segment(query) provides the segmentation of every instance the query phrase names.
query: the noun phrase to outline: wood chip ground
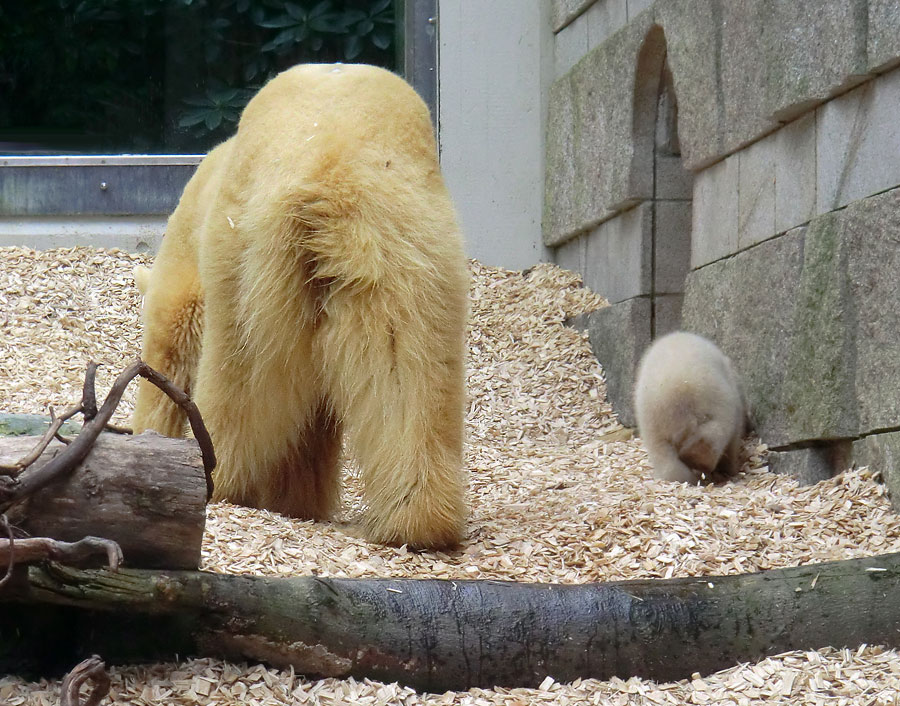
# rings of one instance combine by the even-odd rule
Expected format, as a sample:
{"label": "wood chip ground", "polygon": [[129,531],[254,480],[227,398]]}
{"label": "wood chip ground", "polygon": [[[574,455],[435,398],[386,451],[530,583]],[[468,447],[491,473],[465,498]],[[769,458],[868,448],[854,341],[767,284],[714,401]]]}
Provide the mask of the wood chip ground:
{"label": "wood chip ground", "polygon": [[[891,511],[883,486],[864,468],[806,488],[767,471],[764,446],[756,439],[746,442],[744,472],[737,481],[721,487],[703,488],[653,481],[639,440],[613,441],[620,428],[606,401],[603,376],[584,335],[562,325],[566,318],[603,305],[573,274],[542,264],[523,274],[474,264],[468,363],[467,465],[471,511],[466,541],[459,551],[418,553],[366,544],[356,531],[361,505],[357,475],[350,462],[342,515],[332,524],[305,522],[220,503],[210,506],[202,559],[205,569],[237,574],[467,578],[574,583],[635,578],[727,574],[900,551],[900,518]],[[394,684],[347,680],[310,681],[290,672],[206,659],[112,670],[113,687],[108,704],[237,704],[264,706],[275,704],[587,704],[634,705],[699,704],[883,705],[900,703],[900,659],[895,651],[864,645],[849,649],[791,653],[706,676],[665,684],[636,679],[559,684],[548,678],[539,689],[498,689],[425,696]],[[62,409],[79,400],[84,367],[90,358],[102,363],[97,389],[103,390],[140,349],[139,299],[130,274],[136,264],[150,264],[147,256],[79,248],[36,252],[20,248],[0,248],[0,410],[46,414],[49,404]],[[0,704],[45,706],[58,703],[58,681],[29,683],[10,676],[0,678]],[[116,419],[127,424],[134,393],[131,388]]]}

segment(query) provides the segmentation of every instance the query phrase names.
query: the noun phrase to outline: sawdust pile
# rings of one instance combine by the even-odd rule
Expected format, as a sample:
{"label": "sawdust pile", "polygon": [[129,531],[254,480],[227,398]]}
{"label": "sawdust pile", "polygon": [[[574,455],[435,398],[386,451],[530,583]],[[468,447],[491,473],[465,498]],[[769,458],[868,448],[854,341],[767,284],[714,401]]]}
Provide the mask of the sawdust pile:
{"label": "sawdust pile", "polygon": [[[736,482],[717,488],[697,488],[653,481],[639,441],[608,441],[619,426],[606,401],[602,373],[583,334],[562,325],[566,318],[604,305],[601,299],[580,287],[576,276],[546,264],[522,274],[474,264],[468,369],[467,462],[471,511],[467,540],[459,551],[417,553],[368,545],[355,531],[361,506],[357,474],[349,462],[343,512],[332,524],[304,522],[220,503],[209,507],[203,557],[204,569],[237,574],[467,578],[575,583],[619,579],[725,574],[900,551],[900,519],[892,513],[882,486],[865,468],[807,488],[766,471],[764,445],[748,442],[744,472]],[[558,684],[549,679],[539,689],[485,690],[426,696],[396,685],[348,680],[309,681],[288,672],[208,660],[113,670],[112,703],[119,704],[502,704],[822,704],[894,704],[900,689],[900,660],[895,652],[863,646],[858,649],[794,653],[678,683],[661,684],[635,679]],[[135,264],[149,264],[148,257],[80,248],[41,252],[0,247],[0,411],[46,413],[48,404],[64,409],[79,400],[84,368],[90,358],[104,364],[98,377],[98,395],[139,351],[139,299],[130,275]],[[0,680],[0,704],[56,704],[59,683],[27,683],[11,676]],[[116,419],[127,424],[134,393],[132,386]]]}

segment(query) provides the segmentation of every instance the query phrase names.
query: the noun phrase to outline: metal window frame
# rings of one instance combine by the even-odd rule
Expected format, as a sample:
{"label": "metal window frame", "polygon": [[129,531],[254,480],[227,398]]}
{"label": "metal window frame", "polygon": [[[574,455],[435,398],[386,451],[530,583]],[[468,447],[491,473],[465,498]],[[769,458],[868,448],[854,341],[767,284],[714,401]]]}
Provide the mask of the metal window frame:
{"label": "metal window frame", "polygon": [[405,78],[412,85],[429,107],[436,132],[439,124],[438,66],[439,56],[438,29],[439,25],[438,0],[400,0],[403,19],[402,49],[399,63],[402,67]]}

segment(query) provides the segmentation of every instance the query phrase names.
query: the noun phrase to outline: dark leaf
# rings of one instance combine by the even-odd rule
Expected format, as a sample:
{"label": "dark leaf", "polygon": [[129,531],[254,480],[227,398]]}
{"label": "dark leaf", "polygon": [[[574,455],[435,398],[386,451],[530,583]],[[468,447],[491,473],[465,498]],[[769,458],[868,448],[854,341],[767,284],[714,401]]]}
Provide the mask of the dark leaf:
{"label": "dark leaf", "polygon": [[291,42],[293,37],[293,29],[286,29],[281,32],[273,39],[265,44],[261,48],[262,51],[272,51],[273,49],[277,49]]}
{"label": "dark leaf", "polygon": [[341,13],[343,22],[349,26],[369,17],[366,13],[360,10],[353,9],[349,9]]}
{"label": "dark leaf", "polygon": [[233,98],[223,103],[222,105],[228,107],[241,109],[245,106],[247,102],[247,98],[243,95],[238,94]]}
{"label": "dark leaf", "polygon": [[287,15],[282,15],[282,16],[274,18],[270,20],[265,20],[257,23],[259,27],[270,28],[279,28],[292,27],[297,25],[297,21]]}
{"label": "dark leaf", "polygon": [[284,7],[288,15],[296,21],[294,22],[302,22],[307,20],[307,12],[303,7],[291,2],[286,2]]}
{"label": "dark leaf", "polygon": [[208,94],[212,102],[217,105],[222,105],[227,104],[237,96],[239,92],[237,88],[226,88],[210,91]]}
{"label": "dark leaf", "polygon": [[178,122],[179,127],[189,127],[205,121],[207,115],[207,111],[198,111],[185,114]]}
{"label": "dark leaf", "polygon": [[219,57],[222,49],[221,44],[217,43],[208,43],[205,48],[205,59],[208,64],[215,62]]}
{"label": "dark leaf", "polygon": [[382,30],[377,30],[371,34],[371,42],[379,49],[384,50],[391,46],[393,38],[393,34],[391,32]]}
{"label": "dark leaf", "polygon": [[219,112],[211,112],[206,115],[204,122],[206,126],[209,130],[215,130],[221,124],[222,120],[222,114]]}
{"label": "dark leaf", "polygon": [[212,104],[208,98],[204,97],[190,97],[188,98],[183,98],[182,102],[188,105],[209,108]]}
{"label": "dark leaf", "polygon": [[358,57],[362,50],[362,45],[361,38],[357,35],[350,35],[344,42],[344,58],[350,61]]}
{"label": "dark leaf", "polygon": [[325,13],[330,9],[332,4],[331,0],[322,0],[314,6],[310,12],[310,17],[319,16]]}
{"label": "dark leaf", "polygon": [[347,31],[348,26],[341,14],[337,13],[330,13],[313,18],[311,15],[309,26],[314,31],[325,33],[331,33],[335,34],[342,33]]}

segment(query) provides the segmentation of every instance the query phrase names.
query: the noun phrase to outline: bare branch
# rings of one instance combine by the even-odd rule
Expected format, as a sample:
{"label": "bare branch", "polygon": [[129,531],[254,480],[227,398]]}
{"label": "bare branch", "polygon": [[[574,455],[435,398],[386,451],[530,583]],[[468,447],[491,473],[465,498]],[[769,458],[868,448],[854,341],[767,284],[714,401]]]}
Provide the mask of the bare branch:
{"label": "bare branch", "polygon": [[13,465],[0,467],[0,471],[7,475],[15,476],[38,459],[52,440],[55,438],[64,421],[62,418],[55,417],[51,407],[51,422],[48,429],[41,438],[37,445],[25,456]]}
{"label": "bare branch", "polygon": [[96,416],[98,412],[96,400],[95,383],[97,364],[90,360],[87,367],[83,388],[81,408],[86,423],[91,420]]}
{"label": "bare branch", "polygon": [[0,540],[0,562],[6,562],[11,566],[14,551],[16,563],[24,564],[47,560],[68,564],[78,564],[98,555],[106,555],[108,568],[116,572],[123,560],[122,551],[118,544],[111,540],[89,536],[71,543],[44,537],[24,538],[16,539],[13,547],[13,538]]}
{"label": "bare branch", "polygon": [[[110,680],[105,668],[104,663],[99,656],[94,656],[78,664],[63,680],[61,686],[60,706],[98,706],[101,700],[108,695],[110,688]],[[88,681],[93,681],[95,687],[82,705],[79,693],[83,684]]]}
{"label": "bare branch", "polygon": [[141,367],[139,374],[167,394],[187,415],[194,437],[199,445],[206,475],[207,491],[207,500],[212,497],[213,487],[212,472],[215,468],[216,462],[214,451],[211,439],[196,405],[187,394],[164,376],[139,360]]}
{"label": "bare branch", "polygon": [[[0,484],[0,512],[7,510],[10,506],[44,487],[58,476],[71,471],[84,461],[99,435],[107,425],[127,386],[134,377],[140,375],[161,389],[186,412],[196,439],[199,444],[206,474],[207,498],[212,497],[212,471],[215,466],[215,458],[211,440],[196,406],[187,394],[162,375],[139,359],[130,365],[118,376],[94,418],[84,424],[80,433],[68,445],[66,449],[39,468],[23,471],[12,484]],[[85,388],[93,387],[86,382]],[[87,374],[91,375],[91,365]]]}
{"label": "bare branch", "polygon": [[66,449],[39,468],[26,470],[18,478],[11,496],[4,498],[0,506],[0,511],[4,511],[17,501],[29,496],[46,485],[58,476],[72,470],[84,461],[100,433],[111,417],[121,398],[127,385],[137,374],[143,363],[137,360],[119,375],[94,419],[84,424],[78,436],[68,445]]}
{"label": "bare branch", "polygon": [[7,541],[8,543],[7,551],[8,555],[7,562],[7,570],[5,575],[0,581],[0,588],[2,588],[11,578],[15,564],[15,540],[12,528],[5,514],[1,514],[0,519],[8,537]]}
{"label": "bare branch", "polygon": [[52,440],[56,438],[68,445],[70,439],[63,439],[58,433],[63,424],[73,416],[82,410],[82,404],[72,408],[57,418],[52,407],[50,407],[51,422],[48,428],[34,448],[23,458],[11,466],[0,466],[0,474],[15,477],[39,458]]}
{"label": "bare branch", "polygon": [[11,466],[0,465],[0,475],[16,476],[38,459],[54,437],[67,446],[72,440],[59,435],[59,430],[66,421],[79,412],[83,413],[86,421],[93,419],[97,413],[95,383],[97,364],[91,361],[88,365],[86,370],[81,403],[69,410],[59,417],[56,416],[52,407],[50,407],[51,422],[48,429],[33,450],[15,464]]}
{"label": "bare branch", "polygon": [[[83,425],[80,433],[72,440],[61,438],[58,433],[58,425],[79,411],[84,411],[86,405],[94,405],[94,379],[96,364],[90,363],[87,370],[82,403],[57,419],[53,422],[36,449],[13,467],[6,469],[6,475],[16,476],[12,482],[0,482],[0,512],[5,512],[9,507],[34,493],[62,474],[70,472],[85,460],[99,435],[107,426],[127,386],[134,377],[141,375],[164,392],[186,412],[195,438],[200,448],[206,477],[207,499],[211,498],[213,489],[212,472],[216,463],[212,442],[195,403],[176,385],[139,359],[130,365],[116,378],[103,404],[93,417]],[[68,445],[66,449],[39,468],[24,470],[38,458],[53,437]],[[0,476],[5,471],[0,467]]]}

